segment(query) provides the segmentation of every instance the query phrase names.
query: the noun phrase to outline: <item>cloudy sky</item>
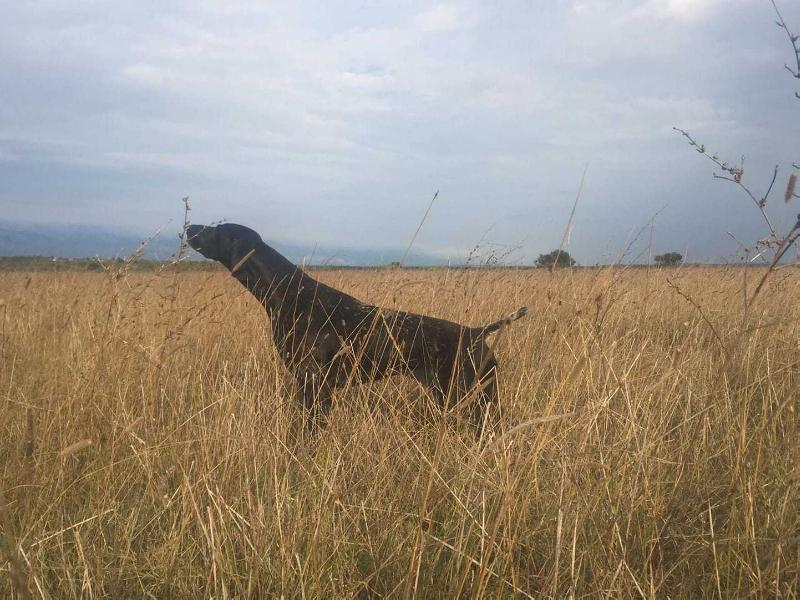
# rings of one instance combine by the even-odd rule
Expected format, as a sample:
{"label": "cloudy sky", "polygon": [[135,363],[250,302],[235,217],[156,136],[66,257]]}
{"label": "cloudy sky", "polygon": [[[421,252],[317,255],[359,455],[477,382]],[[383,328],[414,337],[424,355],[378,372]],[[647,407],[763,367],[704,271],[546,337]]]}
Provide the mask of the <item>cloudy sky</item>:
{"label": "cloudy sky", "polygon": [[[226,220],[249,224],[275,243],[404,249],[436,189],[441,191],[414,248],[456,259],[478,243],[489,252],[520,246],[508,260],[522,263],[558,245],[586,163],[590,165],[568,249],[584,264],[611,259],[654,214],[654,250],[687,252],[694,260],[715,260],[736,252],[728,231],[747,243],[765,234],[756,209],[734,185],[712,179],[713,165],[691,150],[671,127],[682,126],[726,159],[746,156],[745,181],[763,194],[775,164],[783,165],[771,207],[774,220],[789,227],[800,206],[784,206],[782,197],[792,161],[800,162],[798,84],[783,67],[793,53],[768,0],[531,0],[527,2],[209,2],[0,2],[0,218],[10,221],[93,224],[146,234],[159,227],[174,228],[182,218],[180,197],[190,195],[195,222]],[[785,18],[800,31],[800,2],[778,0]]]}

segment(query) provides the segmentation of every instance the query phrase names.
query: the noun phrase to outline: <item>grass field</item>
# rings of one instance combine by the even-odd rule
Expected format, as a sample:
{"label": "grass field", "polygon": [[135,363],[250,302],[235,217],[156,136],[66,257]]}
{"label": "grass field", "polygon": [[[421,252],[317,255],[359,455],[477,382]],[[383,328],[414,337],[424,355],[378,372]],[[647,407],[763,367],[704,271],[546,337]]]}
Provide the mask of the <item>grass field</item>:
{"label": "grass field", "polygon": [[[399,377],[341,392],[326,430],[313,442],[298,439],[301,428],[289,381],[274,352],[262,307],[225,272],[84,273],[0,272],[0,474],[5,506],[0,512],[0,597],[224,598],[471,597],[797,597],[800,577],[800,270],[779,269],[743,318],[743,270],[689,268],[680,270],[461,271],[324,271],[319,278],[371,302],[479,325],[528,304],[531,313],[498,336],[503,433],[481,446],[456,416],[443,417],[415,382]],[[751,292],[761,272],[750,268],[746,283]]]}

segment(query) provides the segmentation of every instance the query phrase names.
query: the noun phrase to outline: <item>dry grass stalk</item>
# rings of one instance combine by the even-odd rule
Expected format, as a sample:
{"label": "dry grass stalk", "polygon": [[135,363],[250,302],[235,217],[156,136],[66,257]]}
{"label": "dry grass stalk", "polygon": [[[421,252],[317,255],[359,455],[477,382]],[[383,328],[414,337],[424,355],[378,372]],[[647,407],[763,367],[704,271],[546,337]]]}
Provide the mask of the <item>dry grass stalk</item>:
{"label": "dry grass stalk", "polygon": [[6,504],[5,495],[0,488],[0,556],[4,557],[8,564],[8,575],[11,586],[11,590],[15,592],[20,600],[27,600],[30,596],[27,580],[27,574],[20,559],[19,552],[12,533],[12,526],[8,508]]}
{"label": "dry grass stalk", "polygon": [[549,268],[550,272],[553,272],[558,264],[559,257],[563,250],[565,245],[571,234],[576,209],[584,188],[586,175],[588,171],[589,165],[587,162],[582,174],[578,190],[566,225],[555,257]]}
{"label": "dry grass stalk", "polygon": [[92,440],[87,439],[83,439],[71,444],[59,452],[59,456],[63,458],[80,451],[92,445]]}
{"label": "dry grass stalk", "polygon": [[787,183],[787,187],[785,192],[784,199],[785,203],[789,202],[796,197],[796,191],[797,175],[793,173],[790,177]]}
{"label": "dry grass stalk", "polygon": [[[353,386],[337,394],[330,424],[312,444],[304,439],[294,391],[269,339],[262,308],[221,273],[125,273],[115,279],[103,273],[0,273],[8,315],[0,367],[0,479],[18,553],[18,584],[0,576],[0,597],[13,597],[21,586],[45,597],[108,596],[194,597],[207,591],[217,597],[467,596],[496,597],[609,594],[615,597],[793,596],[799,583],[800,482],[796,441],[800,435],[796,341],[800,337],[799,272],[788,268],[772,273],[752,307],[747,330],[742,334],[736,299],[742,294],[740,269],[686,268],[669,272],[628,269],[593,271],[418,270],[324,271],[318,277],[358,297],[476,324],[495,318],[499,307],[530,306],[530,315],[494,340],[501,365],[499,380],[504,435],[482,446],[455,418],[436,408],[414,382],[401,378]],[[37,434],[34,452],[25,451],[32,411]],[[705,318],[670,286],[670,282],[702,308]],[[727,360],[719,339],[735,349],[736,360]]]}

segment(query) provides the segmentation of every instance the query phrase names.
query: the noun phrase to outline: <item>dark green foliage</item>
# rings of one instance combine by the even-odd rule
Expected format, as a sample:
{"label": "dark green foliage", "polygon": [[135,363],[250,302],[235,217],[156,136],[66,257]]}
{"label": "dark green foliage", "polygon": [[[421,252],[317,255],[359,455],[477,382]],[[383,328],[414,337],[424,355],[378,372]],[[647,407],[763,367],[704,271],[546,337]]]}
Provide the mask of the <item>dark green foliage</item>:
{"label": "dark green foliage", "polygon": [[558,267],[570,267],[576,265],[575,259],[565,250],[555,250],[547,254],[540,254],[534,263],[538,267],[551,267],[554,265]]}
{"label": "dark green foliage", "polygon": [[675,252],[670,252],[665,254],[657,255],[654,259],[656,264],[660,266],[676,266],[681,264],[683,260],[683,256],[679,253]]}

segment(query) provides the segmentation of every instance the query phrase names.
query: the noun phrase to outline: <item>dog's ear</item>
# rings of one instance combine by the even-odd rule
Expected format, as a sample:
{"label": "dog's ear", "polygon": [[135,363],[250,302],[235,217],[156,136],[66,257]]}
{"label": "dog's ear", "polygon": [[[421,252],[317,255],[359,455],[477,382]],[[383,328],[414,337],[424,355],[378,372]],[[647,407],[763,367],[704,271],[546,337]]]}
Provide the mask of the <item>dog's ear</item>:
{"label": "dog's ear", "polygon": [[238,234],[240,232],[235,232],[228,240],[227,257],[229,262],[227,265],[232,272],[238,270],[255,251],[255,246],[252,241],[251,236]]}

